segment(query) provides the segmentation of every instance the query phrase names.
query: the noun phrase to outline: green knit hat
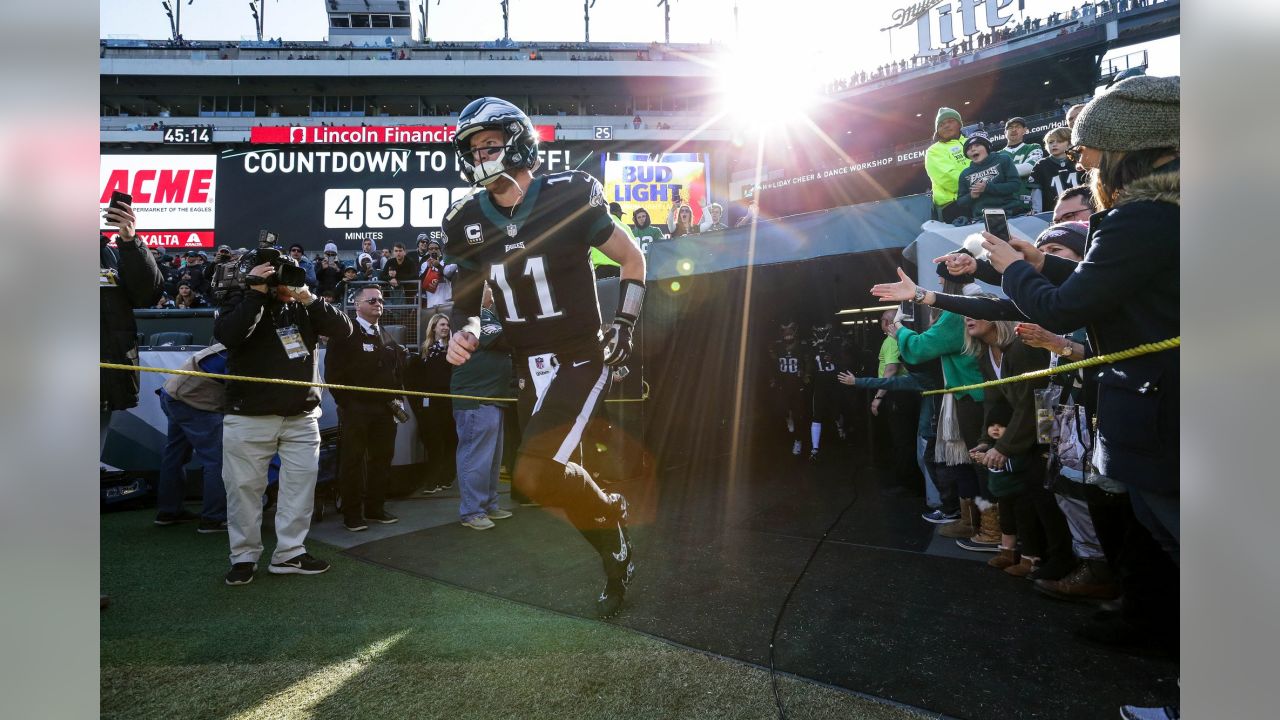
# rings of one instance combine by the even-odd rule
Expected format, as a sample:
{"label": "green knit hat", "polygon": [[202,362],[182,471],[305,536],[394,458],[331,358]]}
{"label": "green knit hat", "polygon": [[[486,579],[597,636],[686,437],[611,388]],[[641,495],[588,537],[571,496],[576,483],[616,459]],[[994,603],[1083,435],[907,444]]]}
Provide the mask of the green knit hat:
{"label": "green knit hat", "polygon": [[1180,80],[1177,76],[1165,78],[1141,75],[1123,80],[1089,102],[1078,116],[1072,132],[1072,143],[1101,150],[1116,151],[1130,151],[1155,148],[1180,148]]}
{"label": "green knit hat", "polygon": [[935,134],[937,133],[941,123],[947,119],[954,119],[963,126],[963,122],[960,113],[954,109],[946,107],[939,107],[935,121]]}

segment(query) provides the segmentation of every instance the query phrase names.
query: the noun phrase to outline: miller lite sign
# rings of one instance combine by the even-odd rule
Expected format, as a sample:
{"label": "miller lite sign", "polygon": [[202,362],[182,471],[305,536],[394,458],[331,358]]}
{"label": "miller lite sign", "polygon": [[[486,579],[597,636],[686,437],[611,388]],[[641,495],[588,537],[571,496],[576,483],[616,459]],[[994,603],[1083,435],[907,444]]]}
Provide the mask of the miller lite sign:
{"label": "miller lite sign", "polygon": [[938,37],[939,43],[946,45],[957,40],[953,18],[958,15],[961,20],[961,36],[969,37],[980,33],[977,23],[977,5],[982,4],[984,8],[984,18],[988,30],[1003,26],[1012,19],[1012,11],[1006,15],[1001,12],[1012,5],[1015,0],[953,0],[920,0],[916,3],[895,10],[892,14],[892,24],[880,30],[889,31],[915,25],[919,42],[918,55],[924,56],[936,54],[932,32],[931,16],[937,15]]}

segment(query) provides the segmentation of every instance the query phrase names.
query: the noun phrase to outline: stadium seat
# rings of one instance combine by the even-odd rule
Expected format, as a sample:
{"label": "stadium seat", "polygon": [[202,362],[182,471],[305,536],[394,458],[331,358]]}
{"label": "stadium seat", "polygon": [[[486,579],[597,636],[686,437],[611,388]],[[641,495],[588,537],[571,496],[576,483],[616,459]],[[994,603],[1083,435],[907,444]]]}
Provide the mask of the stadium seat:
{"label": "stadium seat", "polygon": [[147,344],[152,347],[189,345],[193,343],[193,334],[188,332],[172,331],[152,333]]}

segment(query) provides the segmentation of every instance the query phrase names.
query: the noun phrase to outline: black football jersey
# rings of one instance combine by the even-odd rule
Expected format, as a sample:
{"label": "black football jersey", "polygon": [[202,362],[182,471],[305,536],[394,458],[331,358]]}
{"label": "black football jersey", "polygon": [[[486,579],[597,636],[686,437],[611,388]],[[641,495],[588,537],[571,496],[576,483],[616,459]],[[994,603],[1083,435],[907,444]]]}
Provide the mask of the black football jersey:
{"label": "black football jersey", "polygon": [[580,350],[602,341],[601,318],[594,274],[590,260],[590,248],[604,244],[614,231],[615,221],[609,214],[602,186],[595,178],[578,170],[535,177],[515,211],[495,205],[489,192],[482,189],[458,203],[446,215],[443,227],[447,260],[458,265],[458,274],[453,281],[454,317],[479,316],[483,284],[487,279],[494,294],[494,310],[503,325],[503,333],[514,352],[523,355]]}
{"label": "black football jersey", "polygon": [[830,351],[835,344],[834,340],[829,340],[824,343],[809,345],[809,352],[814,382],[826,386],[834,386],[838,381],[839,372],[836,354]]}
{"label": "black football jersey", "polygon": [[807,355],[809,350],[808,345],[798,341],[789,347],[786,341],[780,340],[774,343],[771,353],[780,382],[784,385],[788,386],[801,384],[806,374]]}

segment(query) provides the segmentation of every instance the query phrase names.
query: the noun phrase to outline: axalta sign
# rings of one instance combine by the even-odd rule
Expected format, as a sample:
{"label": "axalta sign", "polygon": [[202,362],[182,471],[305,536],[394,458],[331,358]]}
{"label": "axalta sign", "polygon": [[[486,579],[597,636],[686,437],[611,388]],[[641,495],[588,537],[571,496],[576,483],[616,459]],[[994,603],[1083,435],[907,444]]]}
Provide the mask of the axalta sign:
{"label": "axalta sign", "polygon": [[192,234],[185,231],[209,231],[196,234],[202,244],[211,243],[214,226],[217,155],[163,155],[141,154],[118,155],[104,154],[100,160],[100,209],[105,210],[114,191],[132,195],[138,233],[164,231],[181,236],[183,245],[188,244]]}
{"label": "axalta sign", "polygon": [[[300,144],[438,144],[452,142],[456,131],[455,126],[313,126],[291,127],[264,126],[250,128],[250,143],[279,145]],[[555,138],[555,126],[537,126],[535,129],[541,142],[552,142]]]}

